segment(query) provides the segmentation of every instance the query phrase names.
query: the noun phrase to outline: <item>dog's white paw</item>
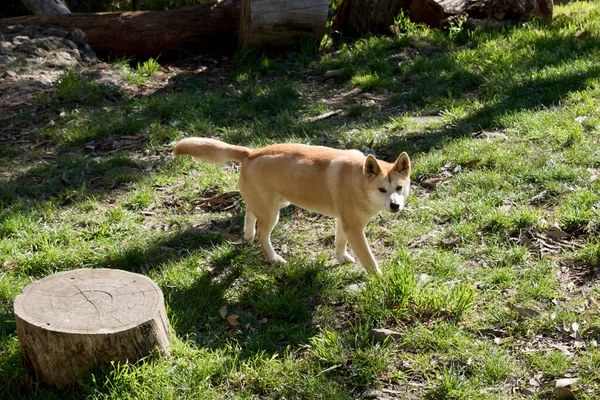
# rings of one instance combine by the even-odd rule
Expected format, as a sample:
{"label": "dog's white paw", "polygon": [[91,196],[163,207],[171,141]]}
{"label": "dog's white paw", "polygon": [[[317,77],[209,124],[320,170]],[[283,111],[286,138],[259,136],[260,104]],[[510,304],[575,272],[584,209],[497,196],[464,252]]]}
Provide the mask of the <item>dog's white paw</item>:
{"label": "dog's white paw", "polygon": [[284,258],[276,254],[271,258],[267,260],[269,261],[267,262],[272,263],[279,263],[286,264],[287,262]]}
{"label": "dog's white paw", "polygon": [[337,259],[340,264],[347,263],[355,263],[355,259],[347,252],[342,253],[344,254],[339,254],[337,255]]}

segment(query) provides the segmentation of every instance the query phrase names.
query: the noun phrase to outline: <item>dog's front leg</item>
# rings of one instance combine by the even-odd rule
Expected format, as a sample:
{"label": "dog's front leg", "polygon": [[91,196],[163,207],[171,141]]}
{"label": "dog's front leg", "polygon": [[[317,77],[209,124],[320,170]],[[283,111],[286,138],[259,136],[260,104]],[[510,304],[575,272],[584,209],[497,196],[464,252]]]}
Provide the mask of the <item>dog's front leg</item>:
{"label": "dog's front leg", "polygon": [[347,252],[347,239],[345,234],[343,230],[341,221],[337,218],[336,223],[335,248],[336,252],[336,258],[340,264],[347,263],[354,263],[355,259]]}
{"label": "dog's front leg", "polygon": [[347,228],[347,225],[343,225],[344,233],[360,263],[369,273],[373,273],[381,275],[381,271],[368,244],[364,231],[365,225],[357,229],[356,227]]}

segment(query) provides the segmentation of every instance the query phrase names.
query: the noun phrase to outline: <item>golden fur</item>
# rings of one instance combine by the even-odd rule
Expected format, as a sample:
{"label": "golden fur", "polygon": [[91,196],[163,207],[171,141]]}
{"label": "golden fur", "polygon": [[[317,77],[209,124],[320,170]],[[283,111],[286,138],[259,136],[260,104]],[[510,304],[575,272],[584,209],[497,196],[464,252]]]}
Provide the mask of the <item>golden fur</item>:
{"label": "golden fur", "polygon": [[381,273],[365,237],[364,230],[370,219],[383,209],[393,212],[401,210],[409,193],[411,164],[407,154],[403,152],[393,164],[377,160],[372,155],[366,156],[356,150],[340,150],[326,147],[297,144],[277,144],[254,150],[245,147],[230,145],[214,139],[196,138],[186,138],[177,143],[173,151],[174,156],[189,155],[218,165],[228,161],[237,161],[241,163],[239,186],[240,192],[246,203],[244,241],[253,241],[255,234],[255,226],[258,222],[258,237],[269,262],[286,262],[273,249],[270,239],[270,235],[279,218],[279,209],[291,204],[332,217],[337,218],[335,245],[338,262],[355,262],[345,249],[348,242],[362,266],[370,273]]}

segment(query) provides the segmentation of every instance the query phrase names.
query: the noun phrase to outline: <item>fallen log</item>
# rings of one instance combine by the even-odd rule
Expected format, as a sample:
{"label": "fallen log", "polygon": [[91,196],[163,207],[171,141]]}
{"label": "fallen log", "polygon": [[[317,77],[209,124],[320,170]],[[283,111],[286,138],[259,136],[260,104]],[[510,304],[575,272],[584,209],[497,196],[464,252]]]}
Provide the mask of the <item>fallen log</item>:
{"label": "fallen log", "polygon": [[332,30],[338,30],[346,34],[355,34],[378,33],[389,34],[395,18],[402,11],[409,15],[412,21],[426,23],[430,26],[435,27],[440,26],[445,15],[441,6],[433,0],[343,0],[338,7],[336,15],[332,25]]}
{"label": "fallen log", "polygon": [[391,32],[390,28],[394,23],[394,19],[402,10],[413,22],[424,23],[434,28],[443,26],[456,17],[464,18],[466,27],[470,28],[479,27],[495,27],[527,20],[534,16],[551,21],[553,12],[553,0],[343,0],[338,9],[331,28],[349,34],[382,33],[386,34]]}
{"label": "fallen log", "polygon": [[442,0],[438,2],[442,7],[446,15],[446,21],[450,18],[457,16],[464,18],[465,27],[472,29],[479,27],[496,29],[508,24],[513,24],[528,20],[535,17],[547,20],[552,20],[553,14],[553,0]]}
{"label": "fallen log", "polygon": [[242,6],[239,35],[239,48],[244,49],[269,46],[270,47],[287,46],[299,43],[301,39],[320,41],[324,35],[328,16],[328,0],[242,0]]}
{"label": "fallen log", "polygon": [[44,27],[56,26],[69,30],[77,28],[86,33],[88,42],[94,51],[100,55],[110,54],[120,56],[143,56],[170,55],[184,50],[190,52],[200,49],[213,48],[223,49],[229,47],[233,49],[237,43],[237,34],[241,4],[240,0],[224,0],[219,2],[192,7],[163,11],[114,12],[102,13],[75,13],[49,16],[43,19],[35,16],[30,16],[0,19],[0,28],[15,25],[36,25]]}

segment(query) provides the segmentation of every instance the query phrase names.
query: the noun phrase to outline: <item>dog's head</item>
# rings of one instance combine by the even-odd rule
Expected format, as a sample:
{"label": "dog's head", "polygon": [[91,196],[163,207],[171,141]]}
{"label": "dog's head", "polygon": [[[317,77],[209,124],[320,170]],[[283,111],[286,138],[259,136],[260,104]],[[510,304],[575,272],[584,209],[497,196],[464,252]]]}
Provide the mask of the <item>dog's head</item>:
{"label": "dog's head", "polygon": [[374,156],[368,154],[363,167],[363,172],[368,181],[368,191],[370,200],[373,204],[377,204],[380,209],[392,212],[397,212],[403,209],[405,201],[409,194],[410,188],[410,183],[411,163],[409,157],[404,151],[393,164],[381,161],[377,161]]}

